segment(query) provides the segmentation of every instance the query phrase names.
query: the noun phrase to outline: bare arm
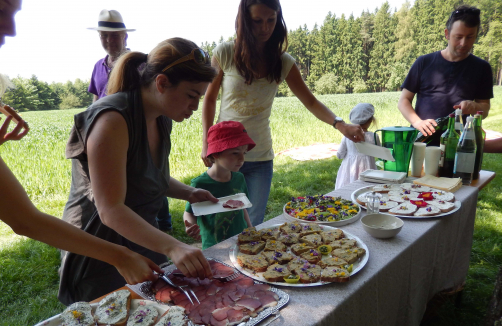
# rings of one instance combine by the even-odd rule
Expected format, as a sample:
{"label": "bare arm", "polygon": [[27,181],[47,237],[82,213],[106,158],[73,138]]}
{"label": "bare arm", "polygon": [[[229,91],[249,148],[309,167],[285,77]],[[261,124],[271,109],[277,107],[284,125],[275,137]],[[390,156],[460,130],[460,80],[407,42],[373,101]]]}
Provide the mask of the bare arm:
{"label": "bare arm", "polygon": [[168,191],[166,192],[166,196],[170,197],[189,201],[191,203],[206,201],[218,202],[218,199],[213,196],[209,191],[202,189],[196,188],[186,185],[179,181],[173,178],[170,178],[169,187]]}
{"label": "bare arm", "polygon": [[[301,76],[301,74],[297,66],[293,65],[286,79],[287,84],[292,91],[309,111],[320,120],[328,124],[333,125],[336,115],[316,98],[307,87]],[[342,123],[338,123],[337,128],[344,136],[353,141],[360,141],[364,140],[364,135],[361,127],[357,125],[353,125]]]}
{"label": "bare arm", "polygon": [[216,110],[216,104],[221,83],[223,79],[223,71],[220,67],[218,62],[214,56],[212,59],[211,65],[215,68],[218,73],[216,77],[213,81],[208,87],[204,99],[202,109],[202,127],[203,131],[202,138],[202,148],[201,157],[206,167],[209,167],[213,164],[206,158],[207,148],[207,134],[209,129],[214,123],[215,114]]}
{"label": "bare arm", "polygon": [[477,99],[473,101],[463,101],[461,102],[457,105],[453,106],[454,109],[460,108],[462,110],[462,114],[469,114],[473,115],[477,113],[477,111],[483,111],[483,119],[487,117],[489,113],[490,107],[490,99],[485,100],[481,100]]}
{"label": "bare arm", "polygon": [[93,102],[96,102],[99,98],[97,95],[93,94]]}
{"label": "bare arm", "polygon": [[483,152],[486,153],[502,153],[502,137],[499,138],[486,140],[484,144],[484,147]]}
{"label": "bare arm", "polygon": [[201,238],[200,233],[200,229],[197,223],[197,219],[194,215],[190,213],[185,211],[183,215],[184,222],[186,234],[196,240],[200,240]]}
{"label": "bare arm", "polygon": [[0,157],[0,214],[0,219],[10,226],[16,234],[23,235],[61,249],[78,254],[104,261],[116,267],[119,272],[130,285],[149,280],[155,281],[156,277],[151,270],[161,272],[160,268],[150,260],[123,247],[103,240],[88,234],[81,230],[59,219],[41,212],[32,204],[23,188]]}
{"label": "bare arm", "polygon": [[246,222],[248,226],[248,228],[253,226],[250,220],[249,215],[246,208],[245,210],[244,208],[244,217]]}
{"label": "bare arm", "polygon": [[412,102],[415,95],[416,94],[404,88],[403,89],[398,102],[398,108],[401,113],[406,120],[415,128],[419,130],[423,135],[432,135],[435,131],[434,126],[438,126],[437,125],[436,121],[432,119],[422,120],[416,113],[416,112],[412,106]]}
{"label": "bare arm", "polygon": [[181,242],[152,226],[124,204],[127,187],[126,172],[128,141],[127,125],[123,117],[118,112],[110,111],[102,114],[98,117],[88,138],[87,151],[90,177],[93,181],[91,185],[99,215],[104,224],[131,241],[149,249],[168,256],[181,271],[187,276],[204,278],[212,275],[211,270],[207,261],[200,250]]}

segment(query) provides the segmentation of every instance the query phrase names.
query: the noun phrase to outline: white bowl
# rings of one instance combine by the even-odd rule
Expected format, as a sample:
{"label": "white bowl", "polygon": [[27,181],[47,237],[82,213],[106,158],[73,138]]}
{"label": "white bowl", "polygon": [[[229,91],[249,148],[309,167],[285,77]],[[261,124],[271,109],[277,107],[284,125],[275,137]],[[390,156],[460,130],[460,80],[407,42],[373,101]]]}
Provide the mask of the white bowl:
{"label": "white bowl", "polygon": [[361,220],[364,230],[374,237],[377,238],[390,238],[395,236],[399,233],[405,223],[399,218],[393,215],[387,214],[378,213],[374,214],[365,215]]}

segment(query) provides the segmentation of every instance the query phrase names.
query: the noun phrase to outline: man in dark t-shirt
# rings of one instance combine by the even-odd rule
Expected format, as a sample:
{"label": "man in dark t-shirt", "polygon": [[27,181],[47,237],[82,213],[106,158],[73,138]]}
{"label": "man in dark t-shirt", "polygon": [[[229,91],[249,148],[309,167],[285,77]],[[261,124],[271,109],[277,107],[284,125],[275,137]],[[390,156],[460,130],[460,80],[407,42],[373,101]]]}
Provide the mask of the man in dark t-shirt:
{"label": "man in dark t-shirt", "polygon": [[[402,92],[398,104],[398,108],[411,125],[424,134],[430,135],[434,134],[436,124],[435,119],[446,116],[459,107],[463,114],[474,114],[478,111],[483,111],[483,118],[487,117],[490,107],[490,100],[493,96],[493,88],[492,73],[490,64],[470,53],[479,31],[480,19],[480,10],[476,8],[467,6],[461,6],[450,14],[445,31],[445,36],[448,42],[446,49],[419,57],[411,68],[402,86]],[[417,93],[417,101],[414,109],[411,103]]]}

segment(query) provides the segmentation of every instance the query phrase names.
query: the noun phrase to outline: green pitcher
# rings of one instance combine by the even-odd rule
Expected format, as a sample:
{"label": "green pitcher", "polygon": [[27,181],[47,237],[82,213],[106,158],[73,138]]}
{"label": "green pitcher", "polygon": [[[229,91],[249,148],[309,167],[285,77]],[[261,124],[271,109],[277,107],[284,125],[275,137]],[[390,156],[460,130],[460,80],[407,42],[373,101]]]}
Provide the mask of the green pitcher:
{"label": "green pitcher", "polygon": [[375,144],[377,144],[376,132],[381,131],[381,146],[389,149],[395,160],[394,162],[385,160],[383,160],[384,164],[384,170],[389,171],[408,173],[409,165],[414,143],[418,133],[418,130],[412,127],[392,126],[394,127],[387,127],[377,130],[374,135],[375,139]]}

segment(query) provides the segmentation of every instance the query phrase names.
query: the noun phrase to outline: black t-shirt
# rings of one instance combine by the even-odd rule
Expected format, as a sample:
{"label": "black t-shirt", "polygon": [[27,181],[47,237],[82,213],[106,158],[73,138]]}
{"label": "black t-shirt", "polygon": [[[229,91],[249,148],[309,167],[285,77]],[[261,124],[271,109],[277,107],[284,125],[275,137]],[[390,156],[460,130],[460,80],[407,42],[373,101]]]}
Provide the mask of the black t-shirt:
{"label": "black t-shirt", "polygon": [[458,62],[450,62],[443,58],[440,51],[425,55],[419,57],[412,66],[401,88],[405,88],[409,91],[417,94],[417,101],[415,106],[415,110],[418,116],[422,119],[435,119],[446,116],[454,111],[453,106],[458,104],[464,100],[484,100],[493,98],[493,89],[492,72],[489,63],[471,54],[465,59]]}

